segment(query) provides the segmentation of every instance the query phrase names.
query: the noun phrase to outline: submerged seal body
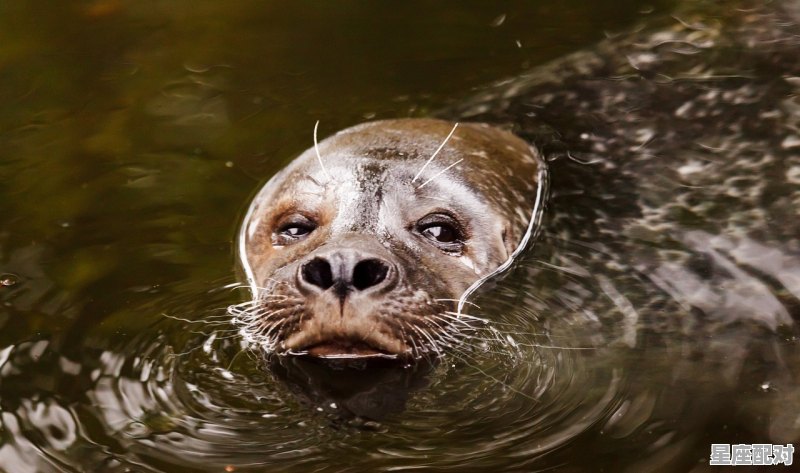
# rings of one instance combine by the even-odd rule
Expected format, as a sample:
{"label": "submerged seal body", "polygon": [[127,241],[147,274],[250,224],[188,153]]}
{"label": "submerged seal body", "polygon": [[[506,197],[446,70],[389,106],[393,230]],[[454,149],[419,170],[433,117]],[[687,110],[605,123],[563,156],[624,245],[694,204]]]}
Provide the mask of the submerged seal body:
{"label": "submerged seal body", "polygon": [[[531,71],[523,76],[493,86],[442,115],[512,128],[515,134],[536,145],[548,163],[551,186],[539,249],[548,250],[539,256],[557,267],[575,267],[606,280],[597,283],[597,292],[606,292],[611,281],[617,282],[611,307],[585,303],[611,331],[623,325],[631,329],[620,337],[632,346],[636,332],[679,333],[700,340],[726,331],[785,330],[797,333],[800,317],[800,43],[800,2],[767,1],[688,2],[667,16]],[[752,357],[752,346],[726,346],[721,356]],[[592,248],[578,258],[559,249],[563,244]],[[580,311],[571,310],[559,316],[580,320]],[[785,358],[785,353],[764,355]]]}
{"label": "submerged seal body", "polygon": [[307,354],[324,357],[398,356],[418,357],[435,352],[454,338],[451,327],[458,301],[471,286],[508,261],[531,227],[536,199],[541,198],[544,166],[534,148],[510,133],[483,124],[456,124],[430,118],[370,122],[341,131],[301,155],[265,185],[252,202],[240,235],[240,253],[254,296],[254,303],[239,315],[245,337],[270,352]]}
{"label": "submerged seal body", "polygon": [[[345,130],[320,144],[319,157],[310,149],[268,183],[257,196],[242,229],[240,251],[255,298],[242,320],[246,337],[273,352],[303,352],[321,356],[425,354],[453,340],[447,329],[453,321],[454,300],[508,259],[531,224],[544,184],[542,161],[547,161],[550,189],[536,258],[564,273],[563,285],[575,285],[574,277],[586,278],[586,288],[571,295],[568,303],[531,300],[538,317],[550,317],[572,327],[587,327],[603,345],[617,341],[635,348],[645,337],[679,333],[693,340],[738,330],[746,339],[753,330],[797,332],[800,302],[800,67],[800,9],[795,2],[750,2],[688,3],[669,16],[501,83],[439,114],[444,120],[400,120],[369,123]],[[753,348],[724,346],[712,356],[746,358]],[[428,162],[456,122],[463,122],[429,166]],[[785,358],[785,353],[769,353],[763,356]]]}

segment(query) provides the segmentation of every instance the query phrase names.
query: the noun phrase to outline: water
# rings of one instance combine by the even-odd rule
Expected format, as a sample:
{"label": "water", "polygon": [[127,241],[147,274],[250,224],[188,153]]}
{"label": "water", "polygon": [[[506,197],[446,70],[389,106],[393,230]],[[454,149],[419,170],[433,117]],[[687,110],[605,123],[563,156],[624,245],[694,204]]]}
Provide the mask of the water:
{"label": "water", "polygon": [[[627,267],[594,266],[605,250],[620,253],[618,237],[598,231],[593,240],[568,237],[596,217],[597,171],[579,157],[551,161],[552,201],[541,238],[504,279],[485,288],[472,301],[469,313],[492,320],[474,332],[474,343],[436,362],[408,367],[379,363],[362,366],[330,366],[302,359],[270,360],[243,349],[224,309],[248,297],[235,263],[234,238],[249,199],[264,181],[310,144],[314,121],[321,120],[321,136],[366,119],[425,115],[457,105],[476,89],[597,42],[606,34],[660,16],[667,3],[593,1],[473,3],[456,10],[433,4],[206,2],[143,3],[107,0],[55,5],[48,2],[5,3],[0,8],[0,280],[0,471],[399,471],[412,468],[446,471],[690,471],[703,471],[711,443],[800,443],[797,331],[798,301],[791,278],[797,258],[797,251],[772,255],[784,272],[767,263],[755,278],[762,292],[745,292],[725,310],[771,315],[775,324],[745,323],[698,329],[685,302],[686,286],[657,284]],[[699,259],[663,265],[699,292],[698,301],[712,301],[716,287],[689,275],[715,274],[715,260]],[[686,215],[683,224],[697,231],[680,244],[643,236],[638,248],[717,247],[709,221]],[[773,209],[772,236],[752,242],[791,241],[792,211],[778,205]],[[609,218],[625,219],[633,193],[618,185],[620,199],[608,202]],[[663,182],[647,191],[656,197],[676,192],[674,183]]]}

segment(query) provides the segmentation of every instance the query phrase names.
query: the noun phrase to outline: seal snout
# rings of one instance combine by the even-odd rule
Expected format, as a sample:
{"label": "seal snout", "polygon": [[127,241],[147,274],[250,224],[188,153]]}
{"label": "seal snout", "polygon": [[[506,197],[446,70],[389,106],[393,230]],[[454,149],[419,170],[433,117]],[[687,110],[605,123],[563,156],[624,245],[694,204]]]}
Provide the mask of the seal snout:
{"label": "seal snout", "polygon": [[316,294],[331,290],[343,300],[350,294],[356,292],[364,293],[371,292],[380,292],[391,289],[397,281],[397,267],[386,259],[374,254],[353,248],[343,248],[321,255],[314,256],[299,266],[297,280],[299,289],[307,295]]}
{"label": "seal snout", "polygon": [[344,241],[311,254],[298,264],[296,275],[296,286],[305,299],[309,314],[298,331],[287,338],[285,346],[291,350],[319,357],[349,358],[393,356],[406,351],[406,345],[388,334],[382,314],[389,294],[398,286],[400,274],[396,264],[392,262],[391,255],[383,254],[379,246],[362,238],[356,242]]}

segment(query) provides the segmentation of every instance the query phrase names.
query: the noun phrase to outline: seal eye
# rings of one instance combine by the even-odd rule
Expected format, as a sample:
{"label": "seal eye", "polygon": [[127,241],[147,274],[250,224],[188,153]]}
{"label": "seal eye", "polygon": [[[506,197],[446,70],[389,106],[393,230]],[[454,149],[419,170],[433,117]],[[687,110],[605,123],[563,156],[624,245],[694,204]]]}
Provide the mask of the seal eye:
{"label": "seal eye", "polygon": [[457,238],[457,231],[448,225],[432,225],[423,229],[422,233],[426,236],[442,243],[449,243],[455,241]]}
{"label": "seal eye", "polygon": [[301,215],[295,215],[286,220],[278,226],[274,234],[273,243],[277,245],[285,245],[295,242],[304,238],[316,229],[316,223]]}
{"label": "seal eye", "polygon": [[458,221],[454,217],[442,213],[428,214],[417,222],[416,228],[419,233],[448,253],[460,253],[464,245],[464,234]]}
{"label": "seal eye", "polygon": [[295,238],[306,235],[312,231],[312,229],[307,227],[301,226],[288,226],[280,230],[280,233],[285,236]]}

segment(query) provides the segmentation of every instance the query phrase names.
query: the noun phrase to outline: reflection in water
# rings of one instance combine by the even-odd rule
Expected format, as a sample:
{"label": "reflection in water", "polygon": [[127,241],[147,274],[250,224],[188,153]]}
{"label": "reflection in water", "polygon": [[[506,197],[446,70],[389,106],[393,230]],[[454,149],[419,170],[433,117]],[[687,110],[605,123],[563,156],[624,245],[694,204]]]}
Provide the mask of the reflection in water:
{"label": "reflection in water", "polygon": [[[433,9],[422,24],[401,19],[395,34],[368,30],[373,7],[327,10],[319,5],[311,16],[239,1],[222,7],[176,2],[149,12],[139,4],[99,1],[81,7],[28,5],[3,3],[0,57],[2,95],[0,190],[0,470],[11,472],[102,471],[394,471],[414,468],[441,471],[688,471],[706,466],[710,443],[800,443],[800,332],[799,179],[800,70],[787,52],[796,42],[796,22],[767,23],[752,9],[734,23],[758,40],[735,44],[717,28],[742,9],[650,19],[667,27],[619,36],[597,47],[606,56],[583,53],[528,76],[499,85],[450,114],[504,123],[541,146],[548,157],[552,184],[541,236],[506,275],[481,288],[465,309],[472,327],[468,340],[441,358],[410,366],[385,362],[360,367],[296,358],[268,358],[246,347],[224,308],[248,298],[232,277],[231,240],[249,191],[277,168],[296,151],[307,148],[313,120],[344,126],[368,118],[424,113],[488,79],[517,73],[520,60],[539,62],[599,37],[608,2],[566,2],[563,11],[520,15],[483,5],[467,16]],[[558,30],[530,27],[534,22],[568,25],[568,40],[548,55]],[[201,36],[218,17],[236,26],[209,40]],[[639,15],[631,3],[621,18],[606,26],[616,30]],[[483,29],[498,32],[483,50],[473,36]],[[438,52],[450,42],[446,72]],[[438,97],[422,97],[419,89],[438,91]],[[746,70],[735,70],[736,61],[748,59]],[[582,112],[590,104],[607,115]],[[388,23],[398,12],[382,11]],[[615,44],[631,54],[614,54]]]}
{"label": "reflection in water", "polygon": [[427,386],[428,382],[425,378],[433,367],[426,362],[409,366],[404,366],[394,360],[366,360],[347,362],[331,360],[325,361],[311,359],[304,357],[273,357],[270,361],[269,369],[282,381],[288,385],[294,395],[309,405],[342,419],[359,419],[381,421],[393,415],[402,413],[411,394]]}

